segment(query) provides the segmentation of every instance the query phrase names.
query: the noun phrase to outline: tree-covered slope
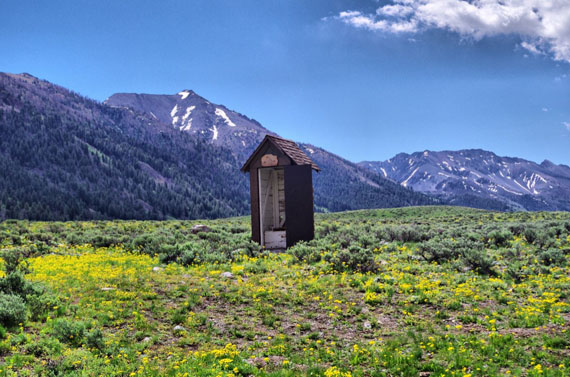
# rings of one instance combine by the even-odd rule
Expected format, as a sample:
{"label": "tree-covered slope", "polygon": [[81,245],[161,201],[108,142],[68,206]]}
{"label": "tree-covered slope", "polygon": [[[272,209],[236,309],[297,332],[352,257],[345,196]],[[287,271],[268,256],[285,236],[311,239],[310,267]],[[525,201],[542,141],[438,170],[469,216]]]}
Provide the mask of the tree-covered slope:
{"label": "tree-covered slope", "polygon": [[0,218],[57,219],[63,220],[113,218],[125,219],[210,218],[245,214],[249,210],[247,180],[238,170],[239,163],[228,150],[203,142],[170,127],[166,127],[151,117],[125,109],[113,108],[88,99],[60,87],[26,74],[20,75],[0,74],[0,187]]}
{"label": "tree-covered slope", "polygon": [[[265,129],[247,118],[220,105],[208,106],[209,102],[195,95],[183,99],[182,93],[173,97],[197,102],[184,103],[196,120],[203,120],[202,129],[209,120],[218,122],[219,140],[173,126],[159,117],[161,108],[154,108],[151,100],[144,109],[134,109],[117,101],[112,104],[102,104],[30,75],[0,74],[0,206],[0,220],[8,218],[23,218],[37,220],[116,219],[214,218],[248,214],[249,210],[249,189],[247,176],[238,172],[247,151],[255,147],[252,139],[242,144],[244,133],[257,135]],[[313,147],[318,153],[308,152],[322,168],[321,173],[315,175],[315,207],[322,211],[337,211],[351,209],[390,207],[436,203],[433,199],[404,188],[385,179],[378,174],[363,168],[321,149]],[[224,119],[220,109],[228,116],[232,124]],[[239,127],[241,134],[230,133]],[[211,116],[210,110],[219,112]]]}

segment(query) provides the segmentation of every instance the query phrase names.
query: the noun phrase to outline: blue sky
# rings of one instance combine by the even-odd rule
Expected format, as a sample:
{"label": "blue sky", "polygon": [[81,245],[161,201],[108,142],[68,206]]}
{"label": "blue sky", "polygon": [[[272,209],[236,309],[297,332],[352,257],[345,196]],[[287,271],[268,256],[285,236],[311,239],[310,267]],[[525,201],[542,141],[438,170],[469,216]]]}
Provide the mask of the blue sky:
{"label": "blue sky", "polygon": [[[570,46],[570,7],[564,0],[554,0],[555,8],[540,9],[540,17],[533,18],[539,0],[506,0],[489,9],[461,0],[366,0],[169,1],[49,1],[3,0],[0,4],[0,72],[29,73],[101,101],[116,92],[173,93],[189,88],[210,100],[252,117],[282,136],[320,146],[353,161],[387,159],[400,152],[472,148],[483,148],[501,155],[522,157],[539,162],[545,159],[570,165],[570,53],[565,46]],[[564,25],[559,30],[550,25]]]}

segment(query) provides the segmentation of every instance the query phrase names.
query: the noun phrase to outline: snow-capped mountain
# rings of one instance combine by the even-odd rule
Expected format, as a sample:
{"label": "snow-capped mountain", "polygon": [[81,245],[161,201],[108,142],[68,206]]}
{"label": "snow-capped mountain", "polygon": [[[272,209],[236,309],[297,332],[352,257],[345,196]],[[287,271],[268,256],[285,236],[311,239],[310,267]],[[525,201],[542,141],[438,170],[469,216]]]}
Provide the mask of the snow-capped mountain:
{"label": "snow-capped mountain", "polygon": [[106,100],[105,104],[115,107],[126,107],[148,114],[161,122],[179,130],[198,136],[216,145],[225,146],[240,155],[249,153],[263,138],[267,134],[274,134],[256,121],[221,105],[214,104],[190,90],[184,90],[174,95],[166,95],[123,93],[114,94]]}
{"label": "snow-capped mountain", "polygon": [[[280,136],[262,127],[258,122],[224,106],[214,104],[190,90],[184,90],[174,95],[134,94],[114,94],[105,101],[106,105],[143,113],[158,120],[163,124],[202,139],[233,152],[238,160],[245,160],[266,134]],[[315,204],[322,211],[334,211],[364,208],[391,207],[411,205],[438,204],[439,200],[408,190],[381,176],[320,148],[307,144],[299,144],[305,151],[323,170],[314,176]]]}
{"label": "snow-capped mountain", "polygon": [[414,190],[442,197],[452,203],[499,209],[556,210],[570,210],[570,167],[563,165],[556,165],[549,161],[545,161],[540,164],[519,158],[501,157],[491,152],[476,149],[474,150],[444,151],[438,152],[427,151],[410,154],[401,153],[386,161],[378,162],[363,161],[359,165],[377,172],[383,176]]}

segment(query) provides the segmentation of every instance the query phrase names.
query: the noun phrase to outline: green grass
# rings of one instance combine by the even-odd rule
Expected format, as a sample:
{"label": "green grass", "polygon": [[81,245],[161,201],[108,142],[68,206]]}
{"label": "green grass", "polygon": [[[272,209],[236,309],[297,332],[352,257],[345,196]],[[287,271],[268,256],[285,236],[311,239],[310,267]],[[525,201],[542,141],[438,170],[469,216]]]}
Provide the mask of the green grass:
{"label": "green grass", "polygon": [[[288,253],[276,254],[257,249],[250,241],[249,217],[200,222],[211,227],[212,232],[192,234],[191,227],[198,221],[165,221],[41,222],[7,221],[0,223],[0,244],[6,253],[24,253],[29,271],[25,278],[46,288],[40,297],[49,303],[34,309],[29,298],[29,318],[23,323],[0,333],[0,376],[108,376],[430,376],[567,376],[570,365],[570,303],[570,213],[499,213],[452,207],[416,207],[316,215],[316,240],[293,247]],[[222,272],[231,272],[234,277],[225,277]]]}

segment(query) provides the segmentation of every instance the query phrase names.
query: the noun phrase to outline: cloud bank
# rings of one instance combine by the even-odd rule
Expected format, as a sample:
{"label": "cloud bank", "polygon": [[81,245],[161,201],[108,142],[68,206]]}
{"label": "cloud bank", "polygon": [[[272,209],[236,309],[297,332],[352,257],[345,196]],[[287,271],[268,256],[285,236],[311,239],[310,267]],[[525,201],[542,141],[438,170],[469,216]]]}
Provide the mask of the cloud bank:
{"label": "cloud bank", "polygon": [[570,0],[391,0],[390,4],[379,7],[374,14],[365,13],[355,10],[340,12],[335,18],[354,27],[370,30],[397,34],[406,33],[417,33],[430,29],[442,29],[457,33],[463,37],[479,40],[485,37],[504,35],[517,35],[521,37],[521,47],[534,54],[547,54],[557,61],[570,62]]}

